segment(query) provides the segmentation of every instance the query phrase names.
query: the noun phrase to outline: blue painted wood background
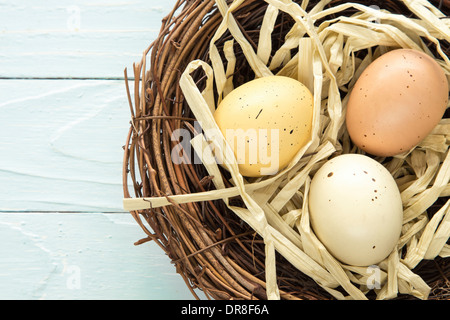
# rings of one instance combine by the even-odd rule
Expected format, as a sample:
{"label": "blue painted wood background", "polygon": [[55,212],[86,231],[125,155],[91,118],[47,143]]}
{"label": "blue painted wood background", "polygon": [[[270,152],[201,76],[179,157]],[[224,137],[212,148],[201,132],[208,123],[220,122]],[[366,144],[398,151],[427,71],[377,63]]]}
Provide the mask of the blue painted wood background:
{"label": "blue painted wood background", "polygon": [[134,247],[134,242],[146,236],[130,215],[123,210],[121,175],[123,150],[130,118],[126,96],[123,70],[141,59],[142,53],[158,34],[162,19],[172,8],[176,1],[86,0],[40,1],[26,0],[10,1],[0,0],[0,299],[192,299],[193,297],[169,260],[156,244],[149,243]]}

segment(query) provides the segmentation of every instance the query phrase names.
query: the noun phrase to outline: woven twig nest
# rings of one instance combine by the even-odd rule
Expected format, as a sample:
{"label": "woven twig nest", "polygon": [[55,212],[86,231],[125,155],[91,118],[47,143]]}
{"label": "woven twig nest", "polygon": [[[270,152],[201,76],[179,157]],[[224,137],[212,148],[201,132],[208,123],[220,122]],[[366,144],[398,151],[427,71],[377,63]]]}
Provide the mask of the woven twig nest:
{"label": "woven twig nest", "polygon": [[[431,135],[412,150],[394,157],[375,159],[389,169],[402,191],[405,218],[400,243],[389,257],[377,265],[378,287],[368,286],[371,275],[367,269],[342,264],[327,253],[310,229],[304,207],[305,182],[325,160],[342,153],[361,153],[348,138],[342,119],[346,105],[346,97],[354,83],[357,67],[374,60],[384,50],[401,47],[413,47],[434,57],[450,76],[450,30],[446,1],[305,1],[253,0],[235,1],[192,0],[179,1],[163,21],[159,36],[144,52],[142,60],[134,65],[134,91],[130,89],[126,80],[132,120],[126,142],[123,167],[124,205],[147,235],[137,245],[153,240],[165,251],[195,297],[197,288],[211,299],[446,299],[450,297],[449,197],[450,193],[448,143],[450,135],[448,110]],[[303,55],[322,68],[322,74],[313,79],[317,109],[321,116],[309,153],[299,154],[287,169],[274,176],[250,179],[210,162],[206,163],[198,148],[209,142],[201,131],[213,125],[212,114],[219,100],[234,88],[255,78],[273,74],[299,77],[299,57]],[[297,191],[289,193],[283,187],[301,175]],[[300,39],[310,39],[310,52],[299,49]],[[432,167],[426,162],[430,153],[439,161]],[[323,60],[316,60],[311,52],[324,52]],[[311,73],[312,67],[305,65],[301,75]],[[180,132],[186,140],[180,150]],[[424,169],[428,172],[428,181],[422,178]],[[270,204],[276,197],[277,207]],[[174,149],[179,161],[174,161]]]}

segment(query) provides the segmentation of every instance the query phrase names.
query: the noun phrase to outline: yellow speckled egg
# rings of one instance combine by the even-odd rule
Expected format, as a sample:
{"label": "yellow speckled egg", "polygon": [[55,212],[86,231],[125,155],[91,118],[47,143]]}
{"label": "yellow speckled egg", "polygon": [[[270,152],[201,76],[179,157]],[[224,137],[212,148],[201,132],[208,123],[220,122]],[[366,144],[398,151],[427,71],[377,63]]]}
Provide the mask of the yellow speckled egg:
{"label": "yellow speckled egg", "polygon": [[395,49],[381,56],[370,64],[363,72],[356,82],[349,97],[347,108],[346,124],[351,140],[361,149],[373,155],[382,156],[392,156],[408,151],[422,141],[440,121],[447,107],[449,90],[448,82],[442,67],[431,57],[424,53],[410,49]]}
{"label": "yellow speckled egg", "polygon": [[214,114],[215,120],[226,140],[234,152],[241,175],[249,177],[258,177],[275,174],[287,166],[300,149],[311,139],[313,108],[313,98],[311,93],[305,85],[294,79],[282,76],[269,76],[250,81],[238,87],[229,93],[218,106]]}

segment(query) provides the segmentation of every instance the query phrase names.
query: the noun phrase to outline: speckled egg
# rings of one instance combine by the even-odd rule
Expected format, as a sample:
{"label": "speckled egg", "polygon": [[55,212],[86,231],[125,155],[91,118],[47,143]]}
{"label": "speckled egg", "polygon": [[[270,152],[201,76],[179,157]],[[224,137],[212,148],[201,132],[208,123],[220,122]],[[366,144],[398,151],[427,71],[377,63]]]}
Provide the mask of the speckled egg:
{"label": "speckled egg", "polygon": [[350,94],[347,107],[346,124],[351,140],[361,149],[370,154],[380,156],[393,156],[408,151],[422,141],[440,121],[447,107],[449,90],[448,81],[442,67],[431,57],[424,53],[410,49],[395,49],[377,58],[365,69],[356,82]]}
{"label": "speckled egg", "polygon": [[395,181],[389,171],[381,164],[368,156],[359,154],[344,154],[333,158],[321,166],[312,179],[308,198],[311,224],[313,230],[318,238],[332,255],[342,263],[355,266],[367,266],[378,263],[387,257],[397,245],[401,233],[403,217],[403,208],[400,193]]}
{"label": "speckled egg", "polygon": [[299,151],[311,138],[313,110],[313,96],[306,86],[294,79],[282,76],[269,76],[250,81],[236,88],[227,95],[219,105],[214,114],[215,120],[226,140],[234,152],[241,175],[249,177],[258,177],[275,174],[287,166]]}

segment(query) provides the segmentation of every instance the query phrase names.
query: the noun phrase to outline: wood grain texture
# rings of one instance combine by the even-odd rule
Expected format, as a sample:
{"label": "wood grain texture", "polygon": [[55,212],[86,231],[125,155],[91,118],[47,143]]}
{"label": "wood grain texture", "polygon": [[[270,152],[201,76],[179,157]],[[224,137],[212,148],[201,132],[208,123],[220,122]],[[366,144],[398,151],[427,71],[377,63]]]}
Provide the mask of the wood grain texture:
{"label": "wood grain texture", "polygon": [[50,300],[105,299],[150,299],[154,300],[165,299],[190,299],[192,296],[180,276],[176,274],[167,257],[161,254],[156,244],[135,246],[132,244],[142,236],[135,226],[134,219],[129,215],[86,213],[53,213],[1,213],[0,218],[0,232],[3,245],[0,246],[0,299],[46,299]]}
{"label": "wood grain texture", "polygon": [[162,1],[124,1],[120,0],[106,1],[101,0],[95,1],[60,1],[52,0],[41,2],[29,0],[10,1],[2,0],[0,4],[0,77],[35,77],[46,78],[50,77],[112,78],[122,77],[124,66],[131,68],[133,62],[140,61],[143,52],[160,31],[161,19],[172,9],[175,0]]}
{"label": "wood grain texture", "polygon": [[10,1],[0,0],[0,276],[0,299],[193,299],[192,295],[168,258],[156,244],[151,242],[138,246],[133,243],[146,236],[129,213],[122,209],[122,172],[123,146],[129,126],[130,114],[123,77],[124,68],[131,69],[133,63],[141,60],[142,53],[158,34],[162,19],[172,8],[176,0],[160,1],[96,0],[61,1],[51,0],[43,2],[28,0]]}
{"label": "wood grain texture", "polygon": [[7,211],[49,211],[53,210],[74,211],[98,211],[103,212],[122,211],[122,199],[123,195],[121,174],[124,143],[129,125],[129,111],[126,98],[124,81],[74,80],[0,80],[0,96],[7,98],[0,102],[0,134],[2,138],[0,142],[0,185],[6,186],[0,196],[0,210]]}

